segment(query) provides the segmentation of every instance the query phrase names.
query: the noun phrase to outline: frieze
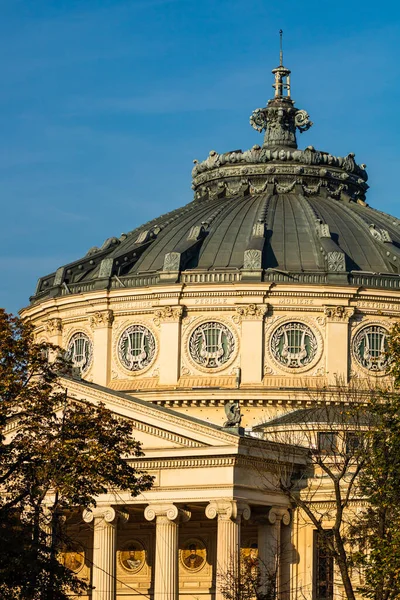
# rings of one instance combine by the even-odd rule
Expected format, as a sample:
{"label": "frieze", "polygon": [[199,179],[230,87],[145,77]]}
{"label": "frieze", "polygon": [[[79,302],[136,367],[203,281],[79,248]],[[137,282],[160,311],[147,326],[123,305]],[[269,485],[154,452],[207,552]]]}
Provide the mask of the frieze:
{"label": "frieze", "polygon": [[227,298],[198,298],[196,299],[195,300],[195,304],[208,305],[216,306],[221,305],[227,304],[228,302]]}
{"label": "frieze", "polygon": [[358,309],[359,308],[365,308],[381,310],[398,311],[400,311],[400,304],[389,303],[385,302],[362,301],[357,301],[356,305]]}
{"label": "frieze", "polygon": [[287,297],[289,298],[280,299],[278,300],[278,304],[285,305],[291,305],[289,304],[296,305],[313,305],[314,303],[314,299],[308,298],[297,298]]}
{"label": "frieze", "polygon": [[113,310],[106,310],[104,311],[98,311],[93,314],[89,316],[89,322],[92,329],[95,329],[103,327],[111,327],[114,320]]}
{"label": "frieze", "polygon": [[125,310],[133,309],[146,308],[153,308],[156,301],[136,301],[132,300],[134,301],[122,303],[118,303],[118,311]]}

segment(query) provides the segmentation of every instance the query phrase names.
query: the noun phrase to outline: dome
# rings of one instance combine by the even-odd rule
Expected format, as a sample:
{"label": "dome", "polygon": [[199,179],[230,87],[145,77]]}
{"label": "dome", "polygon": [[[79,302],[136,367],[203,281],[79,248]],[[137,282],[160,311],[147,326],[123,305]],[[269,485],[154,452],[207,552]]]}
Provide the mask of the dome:
{"label": "dome", "polygon": [[304,151],[297,148],[296,131],[305,132],[312,124],[306,111],[297,109],[290,95],[289,72],[282,64],[273,71],[275,78],[275,96],[262,108],[251,113],[250,124],[259,131],[265,131],[264,143],[245,151],[237,150],[221,154],[212,151],[204,162],[194,161],[193,180],[194,199],[185,206],[153,220],[121,236],[108,238],[101,247],[93,247],[81,258],[40,279],[32,303],[51,297],[103,289],[132,288],[172,283],[226,283],[251,281],[320,284],[339,284],[398,289],[400,285],[399,271],[400,253],[400,220],[369,207],[365,200],[368,187],[365,166],[356,164],[353,154],[337,157],[309,146]]}

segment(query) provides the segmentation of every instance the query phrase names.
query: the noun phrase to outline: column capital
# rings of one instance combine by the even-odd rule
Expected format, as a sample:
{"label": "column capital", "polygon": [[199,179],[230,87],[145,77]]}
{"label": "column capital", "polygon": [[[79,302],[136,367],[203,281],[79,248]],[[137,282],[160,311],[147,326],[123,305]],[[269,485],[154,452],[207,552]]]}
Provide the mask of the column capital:
{"label": "column capital", "polygon": [[291,520],[289,511],[285,508],[281,507],[271,507],[267,513],[266,518],[271,525],[281,522],[285,525],[289,525]]}
{"label": "column capital", "polygon": [[112,310],[105,310],[103,311],[97,311],[89,316],[89,322],[92,329],[97,329],[103,327],[111,327],[114,319],[113,312]]}
{"label": "column capital", "polygon": [[147,506],[144,512],[145,519],[149,521],[162,519],[173,522],[185,522],[189,520],[191,516],[191,512],[185,509],[179,508],[175,504],[151,504]]}
{"label": "column capital", "polygon": [[183,306],[180,305],[176,306],[165,306],[155,309],[153,321],[157,327],[160,326],[161,322],[176,323],[180,322],[181,318],[183,314]]}
{"label": "column capital", "polygon": [[206,508],[205,513],[208,518],[213,520],[217,515],[219,520],[230,520],[234,521],[242,516],[244,520],[249,520],[251,515],[251,510],[248,504],[240,501],[220,499],[222,500],[212,500]]}
{"label": "column capital", "polygon": [[45,331],[50,335],[52,336],[61,334],[63,329],[62,322],[61,318],[55,317],[56,318],[51,318],[45,321],[44,324]]}
{"label": "column capital", "polygon": [[240,322],[242,320],[253,320],[262,321],[267,312],[269,308],[268,304],[258,304],[253,303],[245,305],[240,305],[236,307],[236,315],[233,319],[237,322]]}
{"label": "column capital", "polygon": [[341,305],[334,306],[332,305],[324,305],[324,313],[327,320],[329,322],[348,323],[350,319],[354,314],[355,310],[354,307],[348,307]]}
{"label": "column capital", "polygon": [[129,514],[127,512],[118,510],[110,506],[99,506],[92,509],[85,509],[83,512],[83,520],[87,523],[91,523],[95,519],[103,519],[107,523],[111,525],[115,525],[119,519],[124,522],[127,522],[129,518]]}

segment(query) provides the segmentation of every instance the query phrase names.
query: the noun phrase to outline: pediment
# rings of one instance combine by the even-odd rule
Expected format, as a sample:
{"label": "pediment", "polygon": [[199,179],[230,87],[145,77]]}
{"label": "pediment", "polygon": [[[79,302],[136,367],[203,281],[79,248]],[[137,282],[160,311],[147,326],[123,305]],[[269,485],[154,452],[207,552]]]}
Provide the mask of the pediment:
{"label": "pediment", "polygon": [[133,424],[135,438],[142,443],[143,449],[151,449],[196,448],[206,447],[237,446],[240,440],[239,436],[222,430],[217,426],[201,420],[172,410],[167,408],[158,406],[124,393],[83,381],[64,378],[63,383],[68,390],[68,396],[74,399],[80,399],[95,403],[103,402],[107,408],[116,414],[130,419]]}

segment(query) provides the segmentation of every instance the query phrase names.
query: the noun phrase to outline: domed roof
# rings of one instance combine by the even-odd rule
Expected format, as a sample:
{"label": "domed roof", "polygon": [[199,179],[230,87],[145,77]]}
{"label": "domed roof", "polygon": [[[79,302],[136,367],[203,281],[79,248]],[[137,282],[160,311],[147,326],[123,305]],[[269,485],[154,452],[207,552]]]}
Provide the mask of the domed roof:
{"label": "domed roof", "polygon": [[353,153],[341,158],[308,146],[304,151],[297,148],[296,131],[305,132],[312,124],[306,111],[297,109],[290,95],[289,70],[285,66],[281,63],[273,72],[275,77],[275,95],[264,108],[255,110],[250,119],[251,125],[260,132],[265,131],[264,143],[244,152],[237,150],[222,154],[212,151],[207,159],[200,163],[196,160],[193,170],[194,200],[185,206],[153,220],[120,237],[107,239],[100,248],[91,248],[84,257],[60,268],[54,273],[40,279],[32,301],[36,302],[53,296],[87,292],[98,289],[130,288],[169,283],[221,283],[253,281],[320,284],[341,284],[398,289],[400,285],[399,269],[400,257],[400,220],[371,208],[364,201],[368,187],[365,166],[356,164]]}

